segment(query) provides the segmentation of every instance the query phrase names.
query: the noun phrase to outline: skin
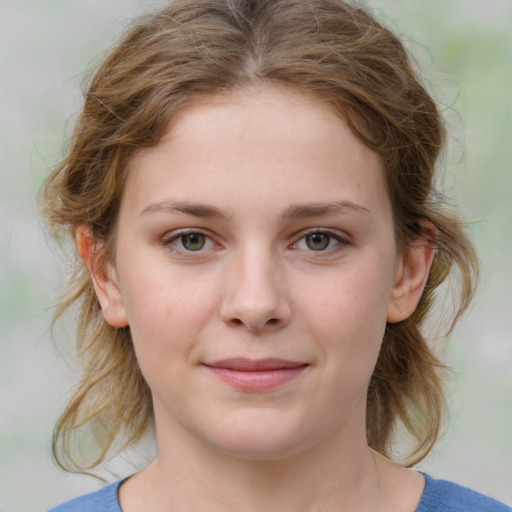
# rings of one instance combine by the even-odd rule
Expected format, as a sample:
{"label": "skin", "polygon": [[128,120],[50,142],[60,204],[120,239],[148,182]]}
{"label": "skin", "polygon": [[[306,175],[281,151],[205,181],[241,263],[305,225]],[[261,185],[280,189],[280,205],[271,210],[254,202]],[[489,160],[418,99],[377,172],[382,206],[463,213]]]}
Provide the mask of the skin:
{"label": "skin", "polygon": [[[115,326],[130,326],[138,361],[153,395],[159,459],[122,485],[119,498],[124,512],[144,509],[153,512],[181,510],[240,511],[272,510],[415,511],[425,483],[421,475],[393,464],[368,448],[365,433],[366,392],[387,323],[403,320],[414,311],[423,290],[434,253],[431,245],[418,241],[404,255],[397,250],[390,202],[385,189],[381,160],[352,134],[345,122],[318,99],[290,90],[262,88],[210,98],[179,114],[158,146],[140,151],[131,162],[116,229],[114,262],[95,257],[94,245],[85,226],[77,231],[78,247],[91,272],[106,321]],[[304,365],[296,377],[272,389],[240,389],[220,379],[207,365],[228,358],[280,358]]]}

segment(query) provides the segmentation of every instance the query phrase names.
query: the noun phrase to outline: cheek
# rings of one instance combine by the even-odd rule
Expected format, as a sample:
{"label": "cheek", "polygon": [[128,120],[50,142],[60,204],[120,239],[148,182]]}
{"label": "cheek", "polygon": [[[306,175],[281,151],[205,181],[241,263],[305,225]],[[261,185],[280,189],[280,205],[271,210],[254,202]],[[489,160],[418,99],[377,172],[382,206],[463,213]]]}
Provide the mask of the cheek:
{"label": "cheek", "polygon": [[373,365],[377,357],[385,330],[387,309],[392,279],[383,279],[387,274],[383,273],[382,267],[378,265],[373,266],[374,272],[369,271],[373,265],[361,265],[361,267],[341,268],[331,276],[330,280],[324,280],[319,286],[312,283],[307,284],[302,288],[309,291],[301,296],[302,313],[309,325],[309,329],[313,330],[318,344],[322,349],[327,362],[339,363],[349,361],[351,365],[367,367]]}
{"label": "cheek", "polygon": [[[166,275],[160,272],[141,274],[123,290],[129,323],[133,341],[141,369],[159,367],[163,365],[176,364],[188,358],[200,333],[215,312],[215,287],[206,285],[181,275]],[[166,355],[172,356],[166,359]]]}

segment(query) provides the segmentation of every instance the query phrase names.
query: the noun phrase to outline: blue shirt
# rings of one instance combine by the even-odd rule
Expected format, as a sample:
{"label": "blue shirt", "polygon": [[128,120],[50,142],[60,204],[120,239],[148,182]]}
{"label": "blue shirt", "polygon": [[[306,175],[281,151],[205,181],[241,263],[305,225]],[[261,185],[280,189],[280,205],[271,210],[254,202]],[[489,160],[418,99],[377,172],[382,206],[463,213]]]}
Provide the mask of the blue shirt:
{"label": "blue shirt", "polygon": [[[443,480],[437,480],[425,474],[426,486],[416,512],[512,512],[511,507],[457,484]],[[98,491],[72,500],[48,511],[49,512],[122,512],[117,497],[119,487],[123,481],[123,479]]]}

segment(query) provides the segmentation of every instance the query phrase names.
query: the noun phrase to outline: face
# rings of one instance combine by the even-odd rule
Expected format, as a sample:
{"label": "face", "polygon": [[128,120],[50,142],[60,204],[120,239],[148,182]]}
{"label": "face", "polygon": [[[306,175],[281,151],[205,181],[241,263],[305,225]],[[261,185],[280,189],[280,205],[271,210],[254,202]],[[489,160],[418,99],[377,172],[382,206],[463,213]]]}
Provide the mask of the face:
{"label": "face", "polygon": [[379,351],[386,323],[402,319],[413,310],[418,298],[411,293],[416,267],[397,253],[391,206],[385,189],[381,160],[352,134],[345,122],[320,101],[297,92],[269,89],[213,98],[186,110],[175,120],[158,147],[141,150],[131,163],[117,223],[115,259],[104,272],[95,273],[95,286],[107,321],[116,326],[129,325],[140,367],[152,392],[159,440],[172,437],[241,457],[276,458],[334,443],[365,442],[365,408],[367,388]]}

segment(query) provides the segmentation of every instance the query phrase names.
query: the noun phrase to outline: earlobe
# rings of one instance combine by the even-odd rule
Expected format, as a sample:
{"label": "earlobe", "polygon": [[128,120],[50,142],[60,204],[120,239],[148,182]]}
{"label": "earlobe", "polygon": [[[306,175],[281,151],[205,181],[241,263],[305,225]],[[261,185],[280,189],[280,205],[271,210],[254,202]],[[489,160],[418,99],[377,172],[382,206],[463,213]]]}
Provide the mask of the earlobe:
{"label": "earlobe", "polygon": [[429,274],[431,265],[435,255],[436,249],[432,240],[438,237],[438,232],[434,225],[428,222],[424,223],[424,234],[409,247],[406,252],[398,263],[395,273],[395,280],[388,307],[387,318],[387,322],[392,323],[403,321],[412,315],[416,308],[422,296]]}
{"label": "earlobe", "polygon": [[101,250],[101,245],[94,236],[89,226],[80,226],[76,232],[76,240],[78,252],[89,270],[95,291],[105,319],[108,323],[114,327],[124,327],[128,325],[128,320],[122,294],[119,285],[117,274],[114,266],[105,256]]}

